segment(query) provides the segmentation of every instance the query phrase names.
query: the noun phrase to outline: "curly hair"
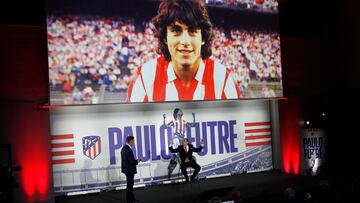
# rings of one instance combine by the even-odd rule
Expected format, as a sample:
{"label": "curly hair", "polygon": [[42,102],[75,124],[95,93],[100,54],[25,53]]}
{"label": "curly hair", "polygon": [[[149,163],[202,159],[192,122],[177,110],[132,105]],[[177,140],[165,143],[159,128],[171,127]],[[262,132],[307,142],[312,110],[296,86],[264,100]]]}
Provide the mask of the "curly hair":
{"label": "curly hair", "polygon": [[180,111],[182,112],[183,111],[179,108],[175,108],[173,112],[173,116],[176,121],[177,117],[177,116]]}
{"label": "curly hair", "polygon": [[157,15],[151,20],[157,29],[156,36],[159,42],[158,53],[163,55],[167,61],[171,61],[171,56],[166,43],[167,30],[167,26],[171,25],[178,21],[185,24],[189,27],[201,29],[202,39],[204,43],[201,48],[201,57],[204,59],[210,57],[212,53],[211,47],[212,39],[212,25],[209,18],[208,13],[203,0],[164,0],[160,3]]}

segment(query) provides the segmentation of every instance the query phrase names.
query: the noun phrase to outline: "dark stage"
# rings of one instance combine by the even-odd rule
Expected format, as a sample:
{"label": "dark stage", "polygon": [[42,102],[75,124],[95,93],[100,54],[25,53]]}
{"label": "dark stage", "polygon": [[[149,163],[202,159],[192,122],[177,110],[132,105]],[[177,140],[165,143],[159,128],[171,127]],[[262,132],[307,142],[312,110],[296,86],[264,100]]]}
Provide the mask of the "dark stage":
{"label": "dark stage", "polygon": [[[150,203],[154,203],[169,202],[173,203],[180,202],[194,202],[199,203],[208,202],[212,197],[217,196],[221,198],[223,202],[231,200],[234,192],[239,191],[242,197],[251,202],[251,200],[266,192],[272,196],[282,197],[284,189],[288,187],[291,187],[298,191],[315,187],[318,178],[286,174],[279,171],[273,170],[271,171],[238,175],[234,176],[200,180],[196,183],[191,183],[187,184],[183,183],[168,184],[148,186],[149,187],[136,188],[134,193],[139,202]],[[74,196],[63,196],[55,198],[57,203],[88,203],[103,202],[107,203],[118,202],[126,202],[125,195],[125,190],[115,190],[111,191],[106,191],[98,193]]]}

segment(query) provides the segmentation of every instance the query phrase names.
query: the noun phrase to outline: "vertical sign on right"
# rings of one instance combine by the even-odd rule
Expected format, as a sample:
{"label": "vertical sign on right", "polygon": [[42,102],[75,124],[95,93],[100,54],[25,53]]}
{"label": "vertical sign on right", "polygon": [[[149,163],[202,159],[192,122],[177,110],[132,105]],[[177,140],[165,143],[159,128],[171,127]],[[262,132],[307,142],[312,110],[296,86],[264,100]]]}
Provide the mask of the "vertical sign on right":
{"label": "vertical sign on right", "polygon": [[301,132],[301,174],[303,175],[314,176],[318,175],[322,171],[326,161],[326,134],[324,129],[318,128],[311,128],[307,129],[302,129]]}

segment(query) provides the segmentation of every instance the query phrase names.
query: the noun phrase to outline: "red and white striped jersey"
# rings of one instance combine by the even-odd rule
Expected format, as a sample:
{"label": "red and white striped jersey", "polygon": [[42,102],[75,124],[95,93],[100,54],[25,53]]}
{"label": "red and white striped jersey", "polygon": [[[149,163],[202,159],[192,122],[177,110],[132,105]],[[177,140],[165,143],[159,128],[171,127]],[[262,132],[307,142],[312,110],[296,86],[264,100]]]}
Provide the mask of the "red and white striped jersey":
{"label": "red and white striped jersey", "polygon": [[185,87],[181,86],[180,82],[175,73],[171,63],[162,56],[158,58],[150,61],[146,63],[138,69],[137,77],[132,82],[129,87],[127,101],[130,102],[177,101],[188,100],[204,100],[227,99],[236,99],[240,98],[240,92],[239,88],[235,83],[232,77],[230,69],[228,69],[223,65],[209,58],[201,60],[199,68],[194,78],[191,83],[190,87]]}
{"label": "red and white striped jersey", "polygon": [[174,124],[173,128],[173,132],[174,136],[175,134],[179,134],[184,136],[186,132],[186,129],[187,121],[186,121],[182,119],[176,119],[178,120],[173,120],[173,124]]}

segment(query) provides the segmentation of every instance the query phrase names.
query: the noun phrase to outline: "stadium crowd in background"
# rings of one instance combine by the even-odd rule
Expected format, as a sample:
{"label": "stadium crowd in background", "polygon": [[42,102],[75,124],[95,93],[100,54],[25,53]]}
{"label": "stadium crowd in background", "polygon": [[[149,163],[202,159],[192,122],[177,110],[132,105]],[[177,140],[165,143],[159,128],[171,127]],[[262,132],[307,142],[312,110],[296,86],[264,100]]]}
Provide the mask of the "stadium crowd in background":
{"label": "stadium crowd in background", "polygon": [[[156,51],[157,45],[154,25],[148,22],[144,22],[140,25],[135,24],[134,20],[130,18],[113,17],[113,18],[68,16],[64,17],[49,17],[47,26],[49,63],[49,80],[51,90],[59,90],[63,92],[65,104],[96,103],[99,97],[98,93],[101,88],[110,92],[127,92],[128,86],[138,67],[147,61],[159,57]],[[241,95],[245,95],[251,81],[268,82],[281,82],[280,41],[279,33],[256,30],[247,30],[235,28],[227,30],[216,26],[213,30],[213,58],[218,60],[233,71],[234,78],[241,90]],[[262,91],[266,97],[276,96],[273,91],[268,91],[265,85]]]}
{"label": "stadium crowd in background", "polygon": [[242,8],[250,9],[267,10],[272,10],[277,11],[278,7],[278,3],[277,0],[205,0],[206,4],[210,5],[214,5],[231,6]]}

